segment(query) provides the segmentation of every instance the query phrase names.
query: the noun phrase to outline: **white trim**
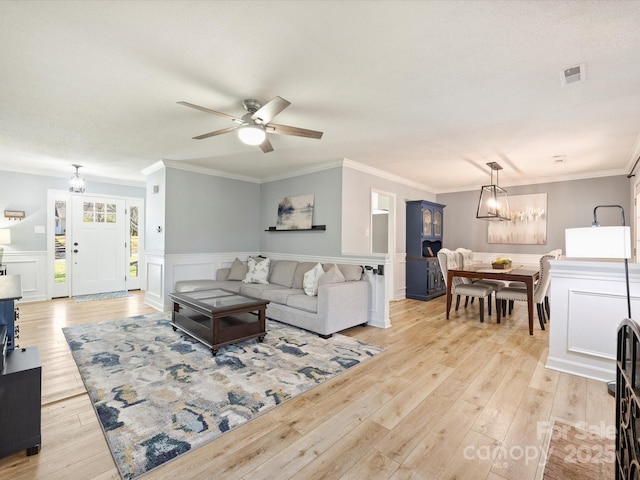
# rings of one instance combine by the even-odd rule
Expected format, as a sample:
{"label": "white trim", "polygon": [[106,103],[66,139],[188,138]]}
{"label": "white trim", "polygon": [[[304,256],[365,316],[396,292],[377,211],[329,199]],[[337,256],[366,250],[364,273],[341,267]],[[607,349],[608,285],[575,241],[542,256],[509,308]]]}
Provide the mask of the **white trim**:
{"label": "white trim", "polygon": [[290,172],[285,174],[269,177],[261,180],[260,183],[266,183],[279,180],[296,177],[304,175],[318,172],[335,168],[342,166],[343,162],[342,160],[337,160],[339,161],[335,161],[317,164],[300,170]]}
{"label": "white trim", "polygon": [[[253,177],[244,176],[198,166],[190,165],[175,161],[167,160],[163,160],[160,162],[164,167],[177,169],[196,173],[209,175],[224,178],[252,183],[261,183],[260,179]],[[147,174],[160,169],[156,168],[146,173],[150,169],[145,169],[143,173]]]}
{"label": "white trim", "polygon": [[5,250],[3,257],[3,262],[7,267],[7,275],[20,275],[22,288],[22,298],[19,302],[30,302],[47,300],[47,251],[25,251],[17,252]]}
{"label": "white trim", "polygon": [[342,160],[342,166],[356,170],[401,184],[414,188],[428,192],[435,193],[434,187],[424,185],[396,175],[380,170],[376,168],[353,161],[346,158]]}
{"label": "white trim", "polygon": [[[500,178],[500,186],[506,188],[516,186],[523,186],[540,184],[564,182],[577,180],[581,180],[595,178],[600,178],[612,176],[627,175],[627,171],[619,169],[615,170],[610,170],[595,172],[582,173],[559,176],[548,177],[528,178],[525,180],[514,182],[505,182],[502,176]],[[448,189],[437,190],[435,194],[456,193],[460,192],[480,190],[481,184],[477,184],[477,185],[465,187],[456,187]]]}

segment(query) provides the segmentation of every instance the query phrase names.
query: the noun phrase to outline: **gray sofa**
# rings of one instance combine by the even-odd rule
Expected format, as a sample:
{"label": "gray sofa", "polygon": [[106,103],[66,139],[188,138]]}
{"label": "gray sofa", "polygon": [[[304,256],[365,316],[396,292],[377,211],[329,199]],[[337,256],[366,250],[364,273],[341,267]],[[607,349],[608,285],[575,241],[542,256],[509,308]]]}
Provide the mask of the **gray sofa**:
{"label": "gray sofa", "polygon": [[[334,275],[324,274],[333,281],[322,285],[322,279],[317,289],[317,295],[307,295],[303,289],[304,274],[315,266],[317,262],[300,262],[292,260],[270,260],[268,283],[244,283],[242,268],[238,269],[238,259],[232,267],[219,269],[216,273],[216,280],[193,280],[176,282],[175,292],[185,292],[221,288],[270,301],[265,312],[269,318],[317,333],[324,338],[328,338],[334,333],[358,325],[367,324],[370,305],[370,289],[369,282],[363,279],[363,269],[360,265],[332,264],[322,264],[323,270],[328,273],[333,268],[338,268],[344,280],[336,279]],[[242,262],[245,273],[247,263]]]}

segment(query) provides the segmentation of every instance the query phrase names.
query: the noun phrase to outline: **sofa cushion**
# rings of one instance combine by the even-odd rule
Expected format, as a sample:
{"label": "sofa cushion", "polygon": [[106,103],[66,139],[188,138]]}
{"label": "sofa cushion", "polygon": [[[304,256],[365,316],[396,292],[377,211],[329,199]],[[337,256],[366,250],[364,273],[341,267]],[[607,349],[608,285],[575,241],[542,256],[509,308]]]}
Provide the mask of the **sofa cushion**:
{"label": "sofa cushion", "polygon": [[328,284],[345,282],[345,278],[341,271],[337,266],[338,265],[334,265],[321,276],[318,282],[318,286],[326,285]]}
{"label": "sofa cushion", "polygon": [[339,264],[337,265],[344,276],[346,281],[357,281],[362,279],[363,268],[359,265],[343,264]]}
{"label": "sofa cushion", "polygon": [[299,295],[291,295],[288,297],[286,305],[295,308],[299,309],[313,313],[317,313],[318,296],[310,296],[303,294]]}
{"label": "sofa cushion", "polygon": [[308,271],[304,274],[303,285],[303,289],[305,294],[311,296],[317,295],[318,283],[319,279],[324,273],[323,266],[318,262],[312,269]]}
{"label": "sofa cushion", "polygon": [[244,295],[262,299],[266,290],[282,290],[282,286],[271,284],[251,284],[243,283],[240,289],[240,293]]}
{"label": "sofa cushion", "polygon": [[289,288],[293,286],[294,275],[299,263],[298,261],[288,260],[279,260],[274,263],[269,279],[269,283],[280,285]]}
{"label": "sofa cushion", "polygon": [[267,284],[268,282],[269,267],[270,261],[268,257],[257,262],[255,258],[251,257],[248,260],[248,271],[245,277],[242,281],[244,283],[248,283]]}
{"label": "sofa cushion", "polygon": [[300,262],[297,267],[295,272],[293,281],[292,288],[297,289],[303,289],[303,284],[304,274],[308,271],[312,269],[316,264],[316,262]]}
{"label": "sofa cushion", "polygon": [[299,295],[304,293],[304,291],[300,289],[265,289],[261,291],[261,295],[262,299],[267,300],[271,302],[286,305],[288,297],[292,295]]}
{"label": "sofa cushion", "polygon": [[241,281],[245,278],[248,272],[248,268],[247,264],[236,258],[233,263],[230,269],[226,280],[230,280]]}

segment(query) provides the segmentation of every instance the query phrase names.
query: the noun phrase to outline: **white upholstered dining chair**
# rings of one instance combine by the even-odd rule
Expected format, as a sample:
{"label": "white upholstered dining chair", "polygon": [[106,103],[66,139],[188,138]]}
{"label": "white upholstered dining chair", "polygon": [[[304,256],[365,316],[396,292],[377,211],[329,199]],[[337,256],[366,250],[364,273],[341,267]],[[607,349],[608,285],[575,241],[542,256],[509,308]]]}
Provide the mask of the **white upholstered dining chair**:
{"label": "white upholstered dining chair", "polygon": [[[491,315],[491,309],[492,297],[494,290],[491,286],[471,283],[464,283],[463,278],[457,277],[453,277],[451,288],[452,295],[456,295],[456,303],[455,310],[459,310],[460,296],[479,298],[480,321],[484,323],[484,300],[488,299],[488,314]],[[458,252],[453,251],[445,248],[441,248],[437,255],[440,266],[445,283],[448,281],[448,270],[462,267],[462,255]]]}
{"label": "white upholstered dining chair", "polygon": [[[540,272],[538,281],[534,287],[533,300],[536,305],[539,322],[542,330],[546,330],[544,325],[546,321],[545,317],[546,313],[544,305],[545,298],[550,282],[550,277],[549,273],[550,267],[549,261],[556,258],[554,255],[545,254],[540,259]],[[500,321],[501,313],[504,314],[506,309],[506,302],[520,301],[527,302],[527,293],[525,288],[515,287],[508,287],[500,290],[495,294],[497,315],[498,322]],[[511,307],[508,311],[511,312]]]}

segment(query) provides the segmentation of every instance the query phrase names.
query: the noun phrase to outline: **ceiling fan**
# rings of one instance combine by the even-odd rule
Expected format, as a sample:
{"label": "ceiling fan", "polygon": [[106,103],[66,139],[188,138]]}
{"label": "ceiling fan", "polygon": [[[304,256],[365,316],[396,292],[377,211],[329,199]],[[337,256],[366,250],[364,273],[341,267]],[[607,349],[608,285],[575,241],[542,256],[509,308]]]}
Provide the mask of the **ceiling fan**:
{"label": "ceiling fan", "polygon": [[241,103],[247,112],[240,118],[183,101],[176,103],[205,112],[224,117],[233,121],[238,125],[193,137],[198,140],[236,131],[242,142],[251,145],[258,145],[264,153],[272,152],[273,148],[266,134],[270,133],[320,139],[324,133],[322,132],[278,124],[270,123],[272,119],[290,105],[290,102],[277,96],[263,106],[256,99],[246,99]]}

